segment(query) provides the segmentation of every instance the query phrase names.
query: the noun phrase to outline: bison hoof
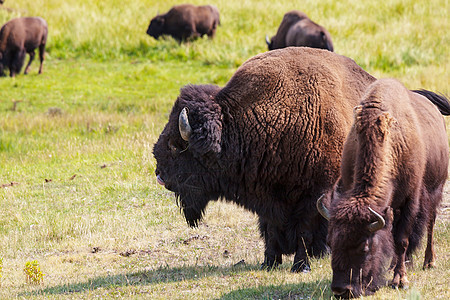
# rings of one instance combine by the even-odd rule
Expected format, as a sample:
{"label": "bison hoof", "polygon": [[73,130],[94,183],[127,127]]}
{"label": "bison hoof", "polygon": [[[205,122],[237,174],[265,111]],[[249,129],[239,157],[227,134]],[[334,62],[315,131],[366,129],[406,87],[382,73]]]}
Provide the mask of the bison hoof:
{"label": "bison hoof", "polygon": [[311,270],[310,266],[304,263],[297,263],[292,266],[291,271],[293,273],[309,273]]}
{"label": "bison hoof", "polygon": [[401,278],[403,279],[397,280],[393,280],[391,283],[391,287],[395,289],[400,288],[405,290],[409,289],[409,282],[407,278],[405,277]]}
{"label": "bison hoof", "polygon": [[265,262],[261,264],[261,270],[272,271],[274,269],[278,268],[279,264],[275,262],[273,263],[269,263]]}
{"label": "bison hoof", "polygon": [[435,263],[433,262],[427,262],[429,263],[425,263],[423,266],[423,270],[430,269],[435,267]]}

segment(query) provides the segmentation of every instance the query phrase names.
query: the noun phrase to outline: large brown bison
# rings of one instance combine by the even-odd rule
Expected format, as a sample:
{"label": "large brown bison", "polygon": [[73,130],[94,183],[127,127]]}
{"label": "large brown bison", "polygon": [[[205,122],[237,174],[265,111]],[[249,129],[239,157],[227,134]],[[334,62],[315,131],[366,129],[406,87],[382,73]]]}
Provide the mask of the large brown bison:
{"label": "large brown bison", "polygon": [[285,14],[276,34],[270,41],[266,35],[266,41],[269,50],[271,50],[293,46],[301,46],[324,49],[331,51],[333,51],[333,44],[329,32],[323,27],[311,21],[305,13],[297,10],[293,10]]}
{"label": "large brown bison", "polygon": [[194,39],[202,36],[206,34],[208,37],[213,38],[215,34],[217,26],[220,24],[219,12],[216,6],[210,5],[200,6],[196,6],[189,4],[183,4],[172,7],[167,13],[158,15],[153,18],[150,23],[146,33],[151,36],[157,39],[162,35],[169,35],[180,42],[189,39]]}
{"label": "large brown bison", "polygon": [[10,76],[13,77],[20,72],[24,62],[26,53],[30,54],[30,59],[25,69],[24,73],[27,74],[29,70],[30,65],[34,58],[35,54],[35,49],[39,47],[39,55],[40,61],[39,74],[42,74],[42,67],[44,59],[46,40],[47,42],[48,29],[46,21],[39,17],[24,17],[13,19],[4,24],[0,31],[0,74],[3,74],[3,68],[8,67],[10,72]]}
{"label": "large brown bison", "polygon": [[[359,106],[355,107],[355,120],[344,146],[340,178],[332,191],[327,193],[318,202],[318,208],[329,220],[328,242],[331,248],[333,276],[331,287],[336,296],[347,298],[371,294],[385,282],[383,277],[385,268],[391,260],[394,268],[393,287],[408,287],[405,261],[418,246],[425,228],[428,228],[428,239],[425,254],[424,268],[434,266],[433,230],[437,209],[442,198],[443,187],[447,177],[449,153],[448,141],[444,120],[436,107],[431,102],[439,105],[442,113],[450,114],[450,106],[446,98],[427,91],[411,92],[395,79],[379,80],[370,86]],[[321,204],[323,199],[329,206],[329,210]]]}
{"label": "large brown bison", "polygon": [[315,206],[316,200],[326,188],[330,188],[338,176],[344,139],[351,127],[353,107],[357,105],[368,85],[375,80],[352,60],[325,50],[292,47],[268,52],[256,56],[245,62],[223,88],[212,85],[192,85],[183,87],[173,107],[168,122],[153,149],[157,164],[156,172],[158,182],[174,193],[189,226],[197,226],[202,217],[209,202],[220,199],[233,202],[257,214],[259,218],[259,230],[265,242],[265,255],[263,267],[270,268],[282,263],[282,254],[295,254],[292,271],[308,271],[310,267],[308,256],[319,256],[328,251],[326,243],[327,221],[319,215]]}

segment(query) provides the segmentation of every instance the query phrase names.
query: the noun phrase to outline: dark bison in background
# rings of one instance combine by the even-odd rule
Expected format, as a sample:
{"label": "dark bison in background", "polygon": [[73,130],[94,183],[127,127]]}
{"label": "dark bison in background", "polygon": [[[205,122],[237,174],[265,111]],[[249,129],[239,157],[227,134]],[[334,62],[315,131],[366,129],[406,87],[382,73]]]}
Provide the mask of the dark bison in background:
{"label": "dark bison in background", "polygon": [[3,68],[8,67],[10,72],[10,76],[13,77],[20,72],[24,62],[26,53],[30,54],[30,59],[25,69],[24,73],[27,74],[29,70],[30,65],[34,58],[35,54],[35,49],[39,47],[39,55],[40,61],[39,74],[42,74],[42,67],[44,59],[46,40],[47,42],[48,29],[46,21],[39,17],[24,17],[13,19],[4,24],[0,31],[0,73],[3,74]]}
{"label": "dark bison in background", "polygon": [[325,49],[330,51],[334,51],[330,33],[325,28],[311,21],[305,13],[297,10],[293,10],[285,14],[281,23],[275,36],[272,37],[270,41],[266,35],[266,41],[269,50],[271,50],[293,46],[303,46],[307,47]]}
{"label": "dark bison in background", "polygon": [[[332,191],[325,194],[318,202],[318,208],[330,220],[328,240],[331,247],[333,276],[331,287],[335,295],[346,298],[372,294],[381,285],[385,283],[383,276],[387,266],[391,261],[394,268],[393,287],[408,287],[405,262],[418,247],[425,228],[428,228],[428,238],[423,268],[434,266],[433,231],[437,210],[442,198],[443,187],[447,177],[449,153],[448,140],[444,121],[439,111],[432,102],[439,106],[442,113],[450,115],[450,106],[446,98],[427,91],[410,92],[398,81],[391,79],[384,79],[376,82],[370,86],[359,106],[355,107],[355,120],[344,146],[340,178]],[[329,205],[329,210],[320,204],[324,198]]]}
{"label": "dark bison in background", "polygon": [[162,35],[169,35],[180,42],[189,39],[194,39],[202,36],[206,34],[208,37],[213,38],[217,27],[220,23],[219,11],[214,5],[196,6],[189,4],[183,4],[172,7],[167,13],[158,15],[152,19],[146,33],[151,36],[157,39]]}
{"label": "dark bison in background", "polygon": [[154,147],[153,152],[157,162],[156,173],[157,181],[175,194],[188,224],[197,227],[209,202],[220,199],[233,202],[257,214],[259,218],[259,230],[265,242],[265,255],[263,267],[270,268],[282,263],[282,254],[295,254],[292,272],[310,271],[308,256],[319,256],[328,251],[326,243],[327,221],[319,215],[315,205],[317,198],[327,189],[331,188],[338,176],[344,140],[351,126],[353,107],[357,105],[367,87],[376,79],[364,71],[351,59],[324,50],[292,47],[260,54],[246,61],[223,88],[212,85],[191,85],[184,87],[174,105],[167,124]]}

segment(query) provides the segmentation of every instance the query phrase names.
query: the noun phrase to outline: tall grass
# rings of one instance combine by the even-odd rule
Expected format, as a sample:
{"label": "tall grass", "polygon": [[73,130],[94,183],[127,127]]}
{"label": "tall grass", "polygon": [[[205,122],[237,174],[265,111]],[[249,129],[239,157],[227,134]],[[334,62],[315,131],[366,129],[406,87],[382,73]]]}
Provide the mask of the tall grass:
{"label": "tall grass", "polygon": [[[292,274],[288,272],[292,258],[288,257],[281,269],[270,272],[259,271],[259,264],[263,257],[263,244],[259,236],[255,216],[233,205],[221,203],[210,204],[205,220],[198,229],[189,229],[177,208],[172,194],[157,186],[154,176],[155,162],[152,155],[152,148],[166,121],[172,105],[183,85],[211,83],[223,86],[245,60],[266,50],[264,37],[275,33],[284,13],[292,9],[300,9],[329,30],[337,53],[350,57],[376,77],[396,77],[410,88],[424,88],[449,94],[449,65],[448,0],[331,1],[255,1],[222,0],[213,2],[221,11],[221,24],[213,41],[206,38],[181,45],[171,38],[155,40],[145,34],[150,18],[169,9],[176,1],[144,1],[6,0],[0,11],[0,23],[19,16],[42,16],[49,23],[49,37],[43,75],[37,75],[37,62],[33,63],[30,75],[0,78],[0,183],[0,248],[0,256],[3,260],[0,298],[142,298],[163,299],[174,298],[274,299],[331,298],[329,258],[314,260],[311,274]],[[421,251],[416,258],[415,267],[410,273],[412,291],[397,291],[385,288],[371,298],[448,298],[450,236],[447,216],[438,218],[436,247],[438,252],[438,264],[435,270],[420,271]],[[26,262],[37,260],[44,275],[42,286],[27,285],[22,271]],[[450,199],[448,186],[444,201]],[[204,0],[191,2],[195,4],[205,4]]]}
{"label": "tall grass", "polygon": [[[291,9],[299,9],[304,11],[314,20],[328,28],[335,44],[336,52],[353,58],[366,69],[384,73],[406,74],[409,69],[421,70],[425,67],[435,65],[444,66],[448,65],[448,51],[449,37],[447,27],[448,3],[442,0],[422,1],[391,0],[379,2],[369,1],[281,1],[270,3],[263,1],[215,1],[222,14],[221,20],[222,26],[218,29],[216,39],[212,41],[205,40],[180,46],[172,39],[163,42],[154,40],[145,34],[150,19],[158,12],[163,13],[179,1],[93,1],[26,0],[5,2],[12,10],[3,10],[0,16],[0,21],[5,21],[13,17],[28,15],[38,15],[47,19],[50,29],[48,51],[51,56],[58,59],[88,57],[103,61],[137,59],[156,61],[200,61],[207,64],[229,67],[236,67],[251,56],[266,50],[264,34],[274,34],[285,12]],[[204,4],[204,1],[190,1],[195,4]],[[424,74],[424,81],[428,74]]]}

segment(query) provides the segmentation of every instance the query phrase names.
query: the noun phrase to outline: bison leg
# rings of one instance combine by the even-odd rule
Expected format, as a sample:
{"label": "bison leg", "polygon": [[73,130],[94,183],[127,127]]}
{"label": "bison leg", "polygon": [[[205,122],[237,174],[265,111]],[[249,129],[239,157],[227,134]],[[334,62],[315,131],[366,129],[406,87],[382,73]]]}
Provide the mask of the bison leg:
{"label": "bison leg", "polygon": [[270,271],[271,270],[278,267],[278,266],[282,264],[282,255],[278,254],[271,254],[265,253],[265,257],[264,261],[261,265],[261,269]]}
{"label": "bison leg", "polygon": [[411,215],[414,217],[408,218],[404,212],[410,213],[412,211],[406,206],[399,217],[399,221],[396,225],[394,230],[394,234],[395,256],[396,264],[394,268],[394,276],[391,284],[393,288],[401,287],[402,288],[407,289],[409,285],[409,282],[407,278],[406,257],[406,253],[408,248],[409,242],[409,236],[412,229],[413,224],[411,224],[415,218],[415,213]]}
{"label": "bison leg", "polygon": [[25,56],[26,54],[25,49],[20,49],[12,55],[11,59],[10,70],[10,77],[15,77],[16,74],[19,74],[24,62]]}
{"label": "bison leg", "polygon": [[431,268],[435,266],[435,256],[434,247],[433,234],[436,215],[435,209],[430,217],[427,228],[427,245],[425,253],[425,257],[423,267],[423,269]]}
{"label": "bison leg", "polygon": [[41,44],[39,47],[39,55],[40,61],[39,74],[43,73],[42,72],[43,64],[45,53],[45,44]]}
{"label": "bison leg", "polygon": [[312,241],[312,236],[302,236],[299,238],[298,247],[296,253],[294,257],[294,261],[293,265],[291,269],[291,272],[295,272],[300,273],[300,272],[307,273],[311,271],[310,263],[307,249],[307,245],[310,245]]}
{"label": "bison leg", "polygon": [[24,74],[28,74],[29,70],[31,64],[34,59],[35,55],[35,51],[33,50],[29,52],[29,54],[30,58],[28,63],[25,69]]}
{"label": "bison leg", "polygon": [[400,287],[406,289],[408,288],[409,284],[409,282],[407,278],[407,273],[405,261],[406,254],[406,250],[408,246],[408,238],[403,238],[401,242],[395,244],[395,250],[397,258],[397,263],[394,269],[394,277],[391,283],[392,287],[395,288]]}
{"label": "bison leg", "polygon": [[215,22],[212,27],[208,32],[207,35],[209,39],[213,39],[214,38],[217,26],[217,25]]}
{"label": "bison leg", "polygon": [[276,234],[275,229],[266,222],[260,219],[259,221],[260,225],[259,224],[260,232],[261,236],[264,238],[265,246],[264,262],[262,263],[261,268],[262,269],[270,270],[279,266],[282,262],[282,257],[281,250],[279,246],[276,238]]}

